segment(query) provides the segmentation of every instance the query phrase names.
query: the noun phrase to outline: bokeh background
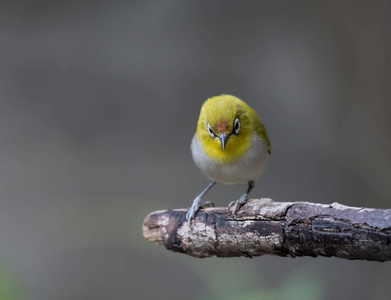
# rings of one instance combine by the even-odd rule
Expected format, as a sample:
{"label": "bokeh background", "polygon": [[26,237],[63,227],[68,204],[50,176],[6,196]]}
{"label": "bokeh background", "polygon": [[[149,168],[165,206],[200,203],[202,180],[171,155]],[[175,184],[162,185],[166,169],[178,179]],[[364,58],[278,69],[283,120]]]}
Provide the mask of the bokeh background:
{"label": "bokeh background", "polygon": [[[391,274],[390,263],[351,261],[333,258],[284,258],[267,256],[250,259],[197,259],[168,251],[143,239],[141,228],[144,217],[153,210],[188,207],[209,182],[193,164],[189,148],[201,105],[206,98],[223,93],[233,94],[244,100],[257,111],[266,125],[273,148],[271,164],[252,193],[252,197],[269,197],[277,201],[308,201],[390,209],[391,179],[391,9],[390,1],[128,1],[117,0],[87,1],[63,1],[22,0],[0,2],[0,299],[37,299],[41,300],[98,299],[389,299]],[[219,206],[224,206],[242,194],[246,187],[217,185],[207,196]]]}

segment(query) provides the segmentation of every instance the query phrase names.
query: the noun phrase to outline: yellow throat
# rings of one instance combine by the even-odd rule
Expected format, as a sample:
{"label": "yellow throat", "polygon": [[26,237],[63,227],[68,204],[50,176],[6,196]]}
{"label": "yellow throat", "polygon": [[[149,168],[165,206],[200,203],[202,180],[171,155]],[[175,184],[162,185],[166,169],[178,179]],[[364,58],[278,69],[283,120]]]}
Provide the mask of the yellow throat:
{"label": "yellow throat", "polygon": [[[248,150],[252,145],[254,133],[265,141],[270,154],[271,151],[271,145],[267,135],[266,130],[261,120],[253,109],[244,102],[236,97],[231,95],[221,95],[215,97],[209,98],[202,106],[197,126],[197,136],[202,145],[204,152],[213,160],[218,163],[227,164],[233,163],[240,159]],[[236,135],[235,131],[238,127],[236,119],[239,121],[240,129]],[[225,144],[222,141],[222,137],[227,137]]]}

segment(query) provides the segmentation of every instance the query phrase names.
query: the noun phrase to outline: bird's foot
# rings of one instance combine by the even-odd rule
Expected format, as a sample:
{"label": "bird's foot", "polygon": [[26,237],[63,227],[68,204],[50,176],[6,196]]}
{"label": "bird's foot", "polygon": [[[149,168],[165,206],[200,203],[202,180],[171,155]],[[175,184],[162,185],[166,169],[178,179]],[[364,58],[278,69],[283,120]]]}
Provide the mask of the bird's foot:
{"label": "bird's foot", "polygon": [[188,211],[186,215],[186,219],[190,224],[192,219],[193,219],[200,208],[201,204],[201,198],[197,197],[196,197],[193,202],[192,205]]}
{"label": "bird's foot", "polygon": [[193,202],[192,206],[191,206],[186,215],[186,219],[190,224],[191,222],[191,220],[195,218],[196,214],[200,208],[213,207],[215,206],[213,202],[209,201],[207,201],[203,203],[201,203],[201,198],[199,197],[197,197]]}
{"label": "bird's foot", "polygon": [[228,209],[231,211],[232,215],[235,215],[238,210],[239,212],[240,207],[244,205],[247,201],[247,199],[248,193],[244,194],[238,199],[239,200],[233,201],[228,205]]}

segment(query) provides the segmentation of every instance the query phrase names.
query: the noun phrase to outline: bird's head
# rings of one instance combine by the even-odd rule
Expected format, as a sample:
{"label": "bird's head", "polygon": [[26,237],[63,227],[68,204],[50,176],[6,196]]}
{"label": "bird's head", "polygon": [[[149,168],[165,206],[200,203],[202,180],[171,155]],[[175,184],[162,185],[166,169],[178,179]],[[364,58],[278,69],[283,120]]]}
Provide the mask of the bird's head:
{"label": "bird's head", "polygon": [[202,106],[197,128],[197,136],[201,143],[206,154],[217,162],[227,163],[234,162],[245,154],[251,145],[253,136],[256,131],[256,127],[252,118],[252,114],[255,113],[249,106],[239,99],[230,95],[222,95],[208,99]]}

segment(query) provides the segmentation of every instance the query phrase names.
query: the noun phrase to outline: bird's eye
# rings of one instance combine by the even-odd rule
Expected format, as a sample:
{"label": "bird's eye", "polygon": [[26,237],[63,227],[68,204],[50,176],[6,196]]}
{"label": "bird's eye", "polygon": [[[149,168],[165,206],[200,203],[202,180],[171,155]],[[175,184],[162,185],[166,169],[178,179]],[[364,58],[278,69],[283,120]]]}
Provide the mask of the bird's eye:
{"label": "bird's eye", "polygon": [[208,123],[208,130],[212,138],[216,137],[215,136],[215,135],[212,129]]}
{"label": "bird's eye", "polygon": [[234,122],[234,133],[237,134],[239,133],[240,129],[240,123],[238,118],[236,118]]}

